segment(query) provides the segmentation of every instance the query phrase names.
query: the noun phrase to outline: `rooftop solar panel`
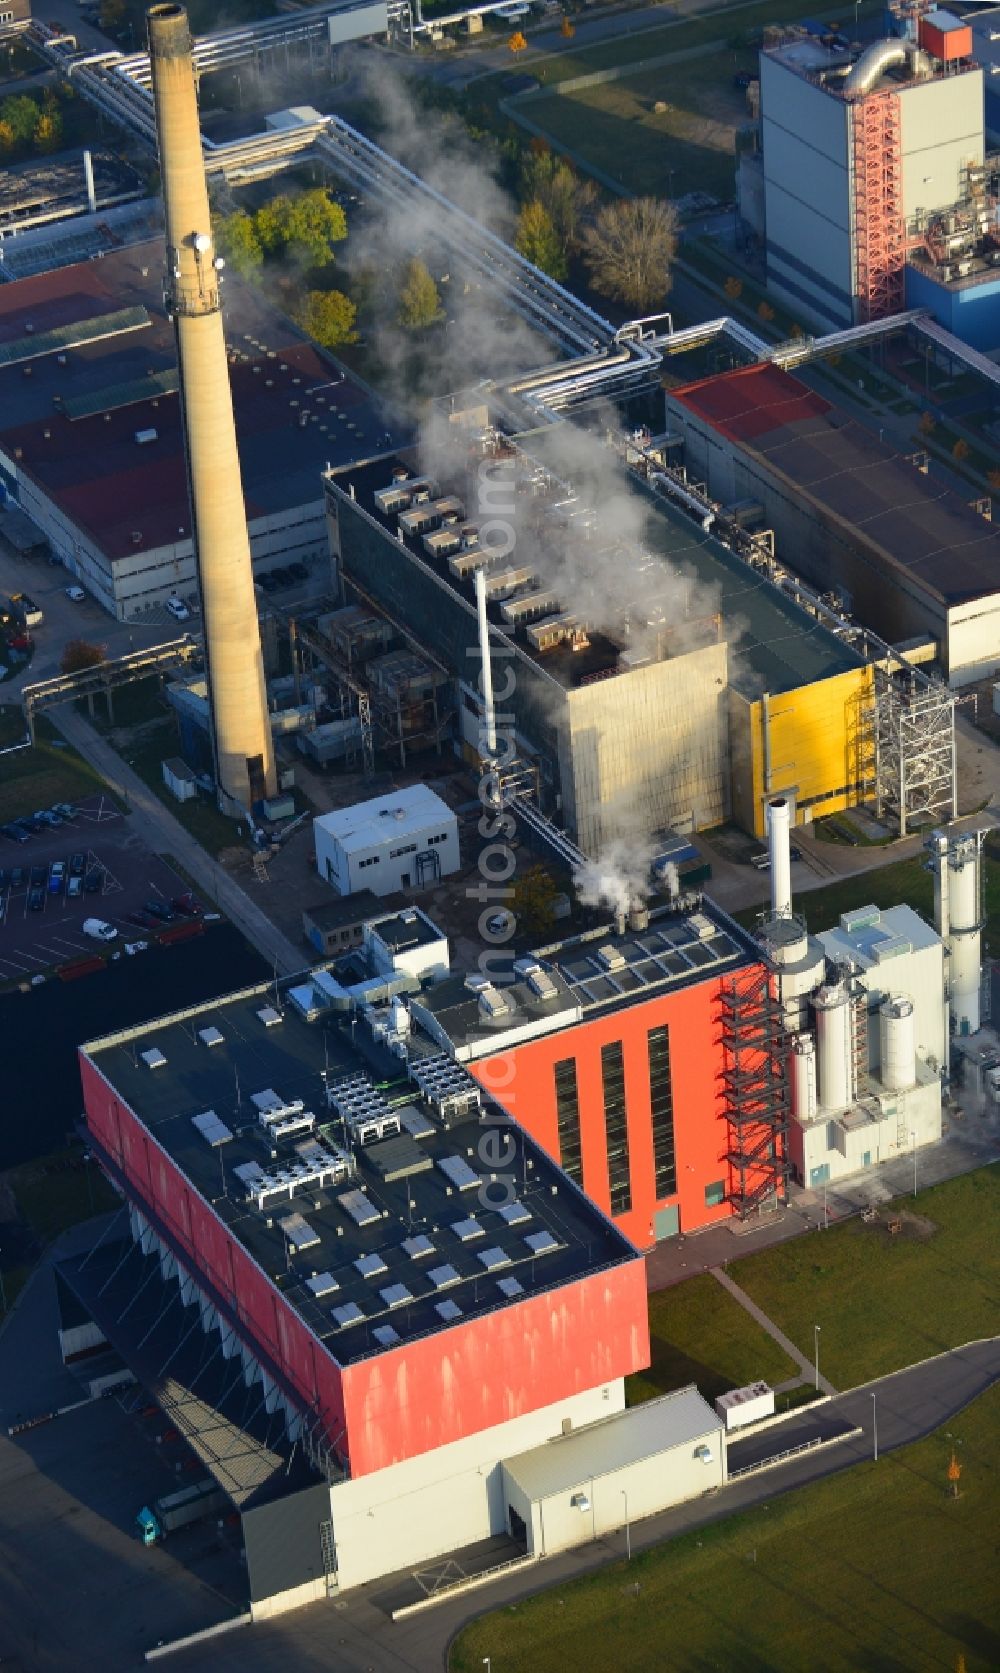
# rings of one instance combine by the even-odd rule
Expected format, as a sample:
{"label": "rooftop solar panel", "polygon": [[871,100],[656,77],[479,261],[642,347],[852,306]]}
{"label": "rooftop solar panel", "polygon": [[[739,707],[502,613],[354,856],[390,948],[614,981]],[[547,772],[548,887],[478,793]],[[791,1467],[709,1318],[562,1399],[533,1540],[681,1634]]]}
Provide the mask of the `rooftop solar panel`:
{"label": "rooftop solar panel", "polygon": [[498,1270],[511,1264],[511,1258],[500,1246],[493,1246],[478,1252],[478,1261],[489,1271]]}
{"label": "rooftop solar panel", "polygon": [[365,1315],[360,1307],[355,1302],[349,1302],[331,1309],[332,1317],[339,1328],[345,1328],[364,1319]]}
{"label": "rooftop solar panel", "polygon": [[382,1275],[389,1269],[380,1254],[374,1252],[358,1257],[353,1264],[357,1271],[366,1279]]}
{"label": "rooftop solar panel", "polygon": [[340,1287],[338,1281],[328,1272],[322,1272],[306,1279],[305,1285],[315,1299],[320,1299],[328,1294],[336,1292]]}
{"label": "rooftop solar panel", "polygon": [[428,1270],[428,1277],[436,1289],[440,1290],[460,1282],[460,1275],[453,1265],[446,1263]]}
{"label": "rooftop solar panel", "polygon": [[437,1166],[445,1175],[453,1186],[461,1192],[476,1188],[481,1183],[481,1176],[476,1173],[462,1157],[455,1155],[450,1155],[437,1159]]}
{"label": "rooftop solar panel", "polygon": [[484,1235],[483,1226],[473,1217],[469,1217],[452,1224],[451,1229],[457,1238],[464,1243]]}
{"label": "rooftop solar panel", "polygon": [[404,1285],[399,1282],[382,1288],[379,1293],[385,1305],[391,1309],[400,1306],[405,1305],[413,1300],[412,1292]]}
{"label": "rooftop solar panel", "polygon": [[376,1221],[381,1217],[380,1210],[376,1208],[362,1190],[356,1189],[338,1195],[337,1201],[359,1227],[364,1227]]}
{"label": "rooftop solar panel", "polygon": [[400,1337],[398,1333],[391,1325],[384,1324],[373,1327],[372,1332],[372,1337],[381,1347],[390,1347],[399,1343]]}
{"label": "rooftop solar panel", "polygon": [[292,1251],[298,1253],[318,1245],[321,1240],[318,1234],[301,1215],[294,1213],[280,1219],[278,1223]]}
{"label": "rooftop solar panel", "polygon": [[419,1260],[428,1256],[434,1252],[435,1247],[432,1241],[424,1234],[419,1234],[404,1240],[401,1246],[404,1253],[412,1260]]}
{"label": "rooftop solar panel", "polygon": [[543,1230],[538,1232],[527,1234],[525,1238],[525,1243],[534,1255],[539,1255],[557,1250],[560,1246],[558,1241],[549,1230]]}
{"label": "rooftop solar panel", "polygon": [[217,1147],[227,1142],[232,1141],[233,1135],[230,1129],[218,1116],[214,1110],[210,1110],[191,1118],[192,1124],[210,1146]]}
{"label": "rooftop solar panel", "polygon": [[448,1298],[433,1305],[435,1311],[442,1321],[448,1323],[462,1317],[462,1310],[453,1299]]}
{"label": "rooftop solar panel", "polygon": [[523,1286],[516,1277],[507,1276],[497,1280],[497,1289],[508,1299],[513,1299],[524,1293]]}

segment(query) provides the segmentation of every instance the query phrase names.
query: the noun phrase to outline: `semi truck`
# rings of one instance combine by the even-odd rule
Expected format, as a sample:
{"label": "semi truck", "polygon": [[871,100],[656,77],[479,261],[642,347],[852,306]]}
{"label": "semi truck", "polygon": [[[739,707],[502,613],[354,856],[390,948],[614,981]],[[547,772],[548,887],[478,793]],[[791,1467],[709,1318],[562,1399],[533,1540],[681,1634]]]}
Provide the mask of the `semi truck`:
{"label": "semi truck", "polygon": [[181,1527],[226,1510],[228,1503],[226,1495],[214,1480],[206,1479],[191,1486],[155,1500],[152,1508],[144,1505],[137,1514],[136,1520],[144,1545],[153,1545]]}

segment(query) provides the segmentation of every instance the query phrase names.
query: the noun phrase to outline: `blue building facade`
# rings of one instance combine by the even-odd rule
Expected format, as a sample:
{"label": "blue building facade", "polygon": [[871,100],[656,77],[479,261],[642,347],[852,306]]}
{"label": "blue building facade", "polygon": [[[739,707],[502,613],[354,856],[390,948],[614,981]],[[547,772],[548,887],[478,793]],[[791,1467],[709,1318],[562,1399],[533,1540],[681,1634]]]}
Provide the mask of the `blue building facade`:
{"label": "blue building facade", "polygon": [[909,263],[906,268],[906,308],[926,308],[938,323],[961,341],[985,353],[1000,349],[1000,267],[948,282],[933,275],[924,268]]}

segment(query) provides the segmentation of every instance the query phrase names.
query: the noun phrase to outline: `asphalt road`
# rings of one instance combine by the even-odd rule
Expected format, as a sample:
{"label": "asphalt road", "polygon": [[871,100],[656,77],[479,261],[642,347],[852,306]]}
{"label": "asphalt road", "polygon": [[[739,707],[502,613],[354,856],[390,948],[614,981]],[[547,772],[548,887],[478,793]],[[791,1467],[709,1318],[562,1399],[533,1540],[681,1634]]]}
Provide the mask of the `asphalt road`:
{"label": "asphalt road", "polygon": [[[380,1600],[391,1588],[374,1586],[330,1604],[319,1604],[272,1623],[210,1640],[204,1647],[173,1654],[169,1665],[178,1673],[211,1667],[214,1673],[298,1673],[397,1673],[442,1673],[451,1639],[471,1619],[540,1590],[593,1571],[625,1555],[623,1533],[543,1562],[536,1568],[394,1625]],[[880,1457],[945,1423],[1000,1376],[1000,1338],[962,1348],[840,1396],[823,1407],[825,1426],[860,1427],[864,1433],[818,1452],[807,1453],[760,1476],[742,1479],[716,1494],[631,1526],[632,1548],[639,1551],[871,1458],[873,1449],[872,1418],[874,1393]],[[768,1445],[778,1451],[784,1426],[774,1426]],[[797,1432],[803,1418],[793,1415],[787,1433]]]}

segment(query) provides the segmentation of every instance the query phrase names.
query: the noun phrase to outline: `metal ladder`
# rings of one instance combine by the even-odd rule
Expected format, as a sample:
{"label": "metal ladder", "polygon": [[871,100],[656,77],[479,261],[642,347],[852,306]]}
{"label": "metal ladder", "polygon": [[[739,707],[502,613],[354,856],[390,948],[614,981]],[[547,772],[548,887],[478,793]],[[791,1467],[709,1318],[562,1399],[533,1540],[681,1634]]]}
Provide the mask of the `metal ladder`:
{"label": "metal ladder", "polygon": [[327,1597],[335,1596],[339,1589],[337,1575],[336,1553],[332,1522],[328,1520],[320,1524],[320,1542]]}

